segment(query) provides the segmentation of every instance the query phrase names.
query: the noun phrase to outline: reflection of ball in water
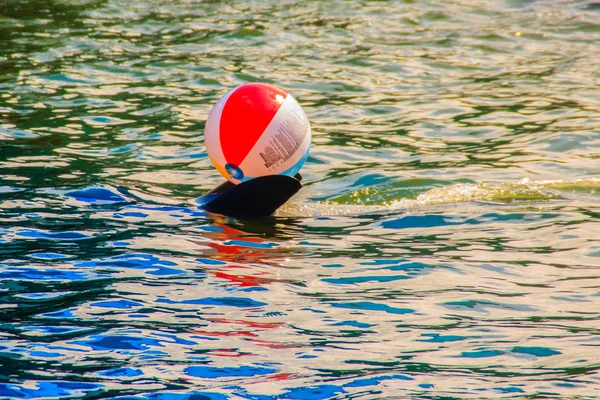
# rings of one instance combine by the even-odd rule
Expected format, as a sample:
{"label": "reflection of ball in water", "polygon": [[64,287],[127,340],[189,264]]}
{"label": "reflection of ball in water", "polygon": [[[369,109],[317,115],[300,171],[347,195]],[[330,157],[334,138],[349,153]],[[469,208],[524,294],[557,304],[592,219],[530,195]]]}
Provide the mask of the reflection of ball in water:
{"label": "reflection of ball in water", "polygon": [[211,111],[206,123],[205,132],[205,144],[210,159],[220,173],[226,178],[236,184],[256,177],[268,175],[283,175],[294,176],[300,169],[308,155],[311,139],[311,131],[309,122],[299,103],[286,91],[276,86],[263,83],[248,83],[235,88],[220,99]]}

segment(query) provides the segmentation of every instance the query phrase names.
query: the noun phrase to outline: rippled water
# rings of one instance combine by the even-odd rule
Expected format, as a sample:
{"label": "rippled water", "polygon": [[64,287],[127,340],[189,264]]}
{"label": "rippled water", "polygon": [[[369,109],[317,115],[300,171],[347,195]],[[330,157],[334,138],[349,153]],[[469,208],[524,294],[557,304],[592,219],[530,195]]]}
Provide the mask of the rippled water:
{"label": "rippled water", "polygon": [[[492,398],[523,396],[538,398],[600,398],[600,46],[600,3],[590,1],[295,1],[220,2],[139,0],[0,0],[0,399],[75,398],[167,399]],[[312,153],[303,170],[305,188],[272,219],[236,220],[202,212],[194,200],[222,180],[208,160],[203,146],[204,120],[215,101],[234,86],[249,81],[268,81],[288,89],[304,107],[314,130]]]}

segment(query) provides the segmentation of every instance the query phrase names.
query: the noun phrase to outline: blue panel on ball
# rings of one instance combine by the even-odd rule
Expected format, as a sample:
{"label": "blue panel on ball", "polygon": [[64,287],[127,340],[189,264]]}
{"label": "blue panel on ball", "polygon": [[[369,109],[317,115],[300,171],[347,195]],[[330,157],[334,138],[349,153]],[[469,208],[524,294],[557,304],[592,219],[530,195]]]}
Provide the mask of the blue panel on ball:
{"label": "blue panel on ball", "polygon": [[308,157],[310,148],[307,148],[307,149],[303,157],[295,164],[290,168],[287,170],[282,172],[281,175],[285,175],[288,176],[293,177],[298,173]]}

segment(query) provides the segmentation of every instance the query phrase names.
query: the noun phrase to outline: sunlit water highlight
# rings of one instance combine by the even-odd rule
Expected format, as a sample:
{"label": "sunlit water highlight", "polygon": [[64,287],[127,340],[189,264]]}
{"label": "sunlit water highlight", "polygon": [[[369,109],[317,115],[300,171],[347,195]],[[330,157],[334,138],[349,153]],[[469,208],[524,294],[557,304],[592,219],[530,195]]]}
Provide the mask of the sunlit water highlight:
{"label": "sunlit water highlight", "polygon": [[[265,2],[242,3],[105,0],[0,0],[0,399],[204,399],[573,398],[590,399],[600,397],[600,128],[599,73],[600,7],[593,1],[403,2]],[[238,220],[208,214],[197,207],[196,198],[222,181],[207,159],[202,142],[203,123],[214,102],[235,85],[256,80],[281,84],[301,102],[315,132],[311,156],[302,171],[305,188],[272,219]]]}

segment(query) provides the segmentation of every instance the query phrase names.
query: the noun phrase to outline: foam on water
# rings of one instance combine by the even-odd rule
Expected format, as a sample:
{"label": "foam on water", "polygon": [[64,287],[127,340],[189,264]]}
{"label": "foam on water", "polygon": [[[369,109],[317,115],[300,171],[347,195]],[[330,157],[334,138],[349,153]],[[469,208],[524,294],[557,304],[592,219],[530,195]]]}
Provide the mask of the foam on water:
{"label": "foam on water", "polygon": [[[418,209],[427,213],[427,207],[442,205],[448,205],[472,202],[483,202],[509,204],[514,203],[534,203],[563,198],[579,196],[597,196],[600,192],[600,179],[558,180],[534,181],[524,179],[514,183],[488,182],[477,184],[458,184],[429,190],[419,195],[414,199],[394,199],[386,200],[382,205],[362,204],[343,204],[336,201],[316,202],[312,203],[306,202],[299,203],[293,200],[277,211],[275,215],[282,217],[307,217],[345,215],[356,215],[372,213],[383,213],[395,211],[408,211]],[[346,198],[367,198],[367,203],[369,196],[386,197],[386,193],[370,187],[353,193]],[[592,202],[596,197],[591,197]]]}

